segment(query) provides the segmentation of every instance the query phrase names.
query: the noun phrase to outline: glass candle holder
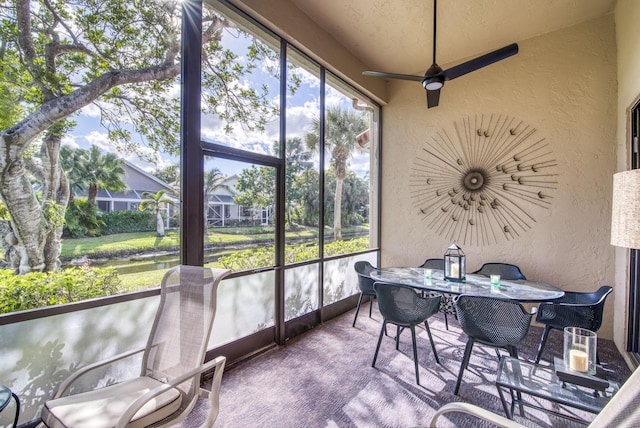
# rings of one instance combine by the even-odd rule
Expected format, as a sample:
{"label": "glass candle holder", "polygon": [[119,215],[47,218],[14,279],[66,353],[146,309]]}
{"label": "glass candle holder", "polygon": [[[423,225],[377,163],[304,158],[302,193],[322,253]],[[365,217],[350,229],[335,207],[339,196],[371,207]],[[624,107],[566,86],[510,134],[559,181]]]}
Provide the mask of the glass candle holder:
{"label": "glass candle holder", "polygon": [[577,327],[564,327],[564,351],[563,355],[564,365],[571,370],[591,375],[595,375],[596,371],[597,336],[595,332],[585,329]]}
{"label": "glass candle holder", "polygon": [[490,277],[491,284],[494,286],[499,286],[500,284],[500,275],[495,274],[491,274]]}

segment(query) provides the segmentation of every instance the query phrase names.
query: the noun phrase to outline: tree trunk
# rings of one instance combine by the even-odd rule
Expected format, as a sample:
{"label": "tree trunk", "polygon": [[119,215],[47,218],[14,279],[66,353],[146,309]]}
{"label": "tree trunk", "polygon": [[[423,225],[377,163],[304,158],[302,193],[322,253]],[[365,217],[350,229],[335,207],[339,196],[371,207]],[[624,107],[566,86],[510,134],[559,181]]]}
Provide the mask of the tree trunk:
{"label": "tree trunk", "polygon": [[89,184],[88,193],[87,199],[90,204],[95,205],[98,190],[98,186],[94,183],[93,182]]}
{"label": "tree trunk", "polygon": [[49,132],[44,138],[41,151],[42,169],[38,174],[42,181],[42,204],[38,201],[26,171],[22,150],[15,146],[8,150],[5,138],[0,141],[0,149],[4,149],[5,156],[0,158],[0,193],[11,216],[11,238],[10,265],[16,266],[21,274],[33,271],[50,271],[58,269],[64,211],[69,197],[68,183],[59,163],[60,136]]}
{"label": "tree trunk", "polygon": [[162,210],[158,209],[156,211],[156,221],[157,237],[164,237],[165,235],[165,231],[164,220],[162,216],[161,211]]}
{"label": "tree trunk", "polygon": [[25,166],[22,157],[22,153],[13,153],[6,151],[6,156],[0,159],[0,193],[11,217],[11,228],[17,240],[13,248],[11,264],[16,264],[19,258],[19,269],[20,274],[32,271],[41,271],[45,269],[44,246],[47,226],[41,208],[26,172]]}
{"label": "tree trunk", "polygon": [[343,188],[343,183],[346,176],[347,162],[350,152],[350,150],[344,145],[336,144],[332,151],[332,158],[334,163],[336,178],[336,183],[334,205],[334,239],[337,241],[342,239],[341,211],[341,207]]}
{"label": "tree trunk", "polygon": [[41,156],[44,176],[43,185],[43,193],[42,202],[44,210],[50,214],[47,219],[48,225],[46,232],[44,247],[45,271],[55,271],[59,269],[60,265],[59,257],[61,252],[62,242],[61,238],[64,224],[64,214],[70,198],[70,187],[65,173],[62,169],[59,159],[59,155],[61,144],[61,136],[49,134],[46,138],[41,148]]}
{"label": "tree trunk", "polygon": [[344,178],[336,178],[336,184],[334,204],[334,241],[342,240],[341,212],[341,207],[343,187]]}

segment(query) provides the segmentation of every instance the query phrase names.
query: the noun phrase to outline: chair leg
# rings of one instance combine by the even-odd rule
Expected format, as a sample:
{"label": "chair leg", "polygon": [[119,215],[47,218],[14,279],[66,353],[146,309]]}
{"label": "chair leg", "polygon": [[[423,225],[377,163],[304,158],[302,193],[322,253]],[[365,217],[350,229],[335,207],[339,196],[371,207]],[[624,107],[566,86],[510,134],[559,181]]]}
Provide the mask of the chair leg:
{"label": "chair leg", "polygon": [[444,313],[445,325],[446,330],[449,330],[448,323],[447,313],[446,311],[442,312]]}
{"label": "chair leg", "polygon": [[463,360],[461,364],[459,373],[454,391],[454,395],[458,395],[458,393],[461,382],[463,375],[463,373],[467,366],[469,361],[474,342],[475,341],[470,337],[466,345]]}
{"label": "chair leg", "polygon": [[399,350],[399,342],[401,331],[404,329],[401,329],[401,327],[397,325],[396,335],[395,340],[396,338],[396,350]]}
{"label": "chair leg", "polygon": [[419,386],[420,383],[419,376],[419,368],[418,359],[417,348],[416,339],[415,326],[410,326],[412,337],[413,352],[415,371],[416,378],[416,382]]}
{"label": "chair leg", "polygon": [[353,322],[352,327],[355,327],[356,321],[358,314],[363,298],[363,293],[360,293],[360,295],[357,306],[356,311]]}
{"label": "chair leg", "polygon": [[377,358],[382,339],[386,328],[386,320],[384,320],[383,323],[379,337],[374,355],[373,361],[372,363],[372,367],[375,367],[375,365]]}
{"label": "chair leg", "polygon": [[371,319],[372,315],[372,309],[374,297],[370,295],[369,298],[370,307],[369,310],[369,316]]}
{"label": "chair leg", "polygon": [[431,345],[434,355],[435,359],[438,364],[441,364],[439,360],[439,358],[437,352],[428,323],[425,319],[425,328],[428,334]]}
{"label": "chair leg", "polygon": [[550,331],[553,328],[547,325],[544,329],[541,338],[535,360],[535,363],[538,364],[541,358],[542,353],[544,349]]}

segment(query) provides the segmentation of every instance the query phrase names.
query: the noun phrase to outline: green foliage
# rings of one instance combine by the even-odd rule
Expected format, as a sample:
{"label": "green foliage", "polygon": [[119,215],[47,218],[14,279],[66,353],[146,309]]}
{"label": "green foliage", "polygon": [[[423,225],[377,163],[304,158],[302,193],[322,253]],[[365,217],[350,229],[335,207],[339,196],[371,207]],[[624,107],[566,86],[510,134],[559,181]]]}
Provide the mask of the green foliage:
{"label": "green foliage", "polygon": [[103,223],[101,230],[102,234],[107,235],[130,232],[155,231],[156,225],[155,216],[152,211],[120,210],[101,214],[102,215],[101,219]]}
{"label": "green foliage", "polygon": [[234,227],[214,228],[211,229],[217,234],[228,235],[248,235],[271,234],[275,233],[275,226],[254,226],[252,227]]}
{"label": "green foliage", "polygon": [[266,207],[274,204],[275,198],[275,168],[265,167],[257,167],[253,164],[250,168],[246,168],[241,171],[236,185],[236,189],[239,193],[234,198],[235,203],[247,207]]}
{"label": "green foliage", "polygon": [[75,267],[58,272],[33,272],[23,275],[17,275],[11,270],[0,270],[0,313],[7,313],[79,301],[103,296],[116,294],[122,291],[122,284],[114,269],[101,269],[86,267]]}
{"label": "green foliage", "polygon": [[[235,252],[232,254],[220,257],[217,262],[224,268],[239,271],[255,269],[267,266],[271,266],[275,265],[274,247],[270,245]],[[324,251],[325,258],[341,254],[346,254],[365,250],[369,248],[369,240],[366,236],[357,239],[336,241],[325,244]],[[319,252],[317,243],[313,244],[285,245],[285,264],[290,264],[313,259],[318,257]]]}
{"label": "green foliage", "polygon": [[0,220],[10,221],[10,214],[5,204],[1,201],[0,202]]}
{"label": "green foliage", "polygon": [[117,191],[122,191],[126,189],[126,185],[123,179],[125,173],[123,160],[117,158],[115,154],[111,153],[103,153],[93,144],[90,150],[78,149],[74,149],[64,146],[60,152],[60,160],[62,167],[67,174],[72,190],[78,191],[79,190],[88,192],[88,199],[95,204],[95,199],[99,189],[103,189]]}
{"label": "green foliage", "polygon": [[[343,194],[341,210],[341,219],[342,225],[350,226],[363,224],[368,222],[369,198],[369,183],[352,171],[348,171],[344,179],[343,186]],[[333,226],[334,217],[335,195],[335,190],[336,180],[334,171],[332,168],[325,176],[325,225],[329,226]]]}
{"label": "green foliage", "polygon": [[104,225],[101,218],[103,213],[95,207],[96,206],[85,198],[75,199],[74,203],[70,204],[67,208],[65,216],[65,227],[63,232],[63,236],[69,236],[75,238],[85,236],[99,236]]}
{"label": "green foliage", "polygon": [[151,174],[166,183],[170,185],[179,185],[180,177],[180,166],[176,164],[173,164],[163,168],[158,168]]}
{"label": "green foliage", "polygon": [[164,196],[167,191],[163,189],[156,193],[148,192],[142,192],[141,195],[145,199],[140,202],[139,207],[140,211],[150,210],[156,213],[165,205],[174,205],[173,200],[169,198]]}
{"label": "green foliage", "polygon": [[59,227],[63,225],[65,221],[65,207],[51,200],[48,200],[43,203],[42,211],[47,223],[49,228],[55,228]]}

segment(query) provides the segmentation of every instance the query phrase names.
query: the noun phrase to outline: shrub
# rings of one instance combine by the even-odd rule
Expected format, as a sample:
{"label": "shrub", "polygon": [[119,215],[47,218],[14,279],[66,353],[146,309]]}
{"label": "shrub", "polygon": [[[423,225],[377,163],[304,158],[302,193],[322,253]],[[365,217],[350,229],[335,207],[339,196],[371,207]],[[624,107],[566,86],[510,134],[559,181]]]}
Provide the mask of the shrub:
{"label": "shrub", "polygon": [[[275,262],[273,246],[263,246],[261,247],[238,251],[228,255],[220,257],[217,261],[223,268],[230,269],[235,271],[255,269],[267,266],[272,266]],[[357,239],[337,241],[329,243],[325,245],[325,256],[329,256],[352,253],[365,250],[369,248],[369,241],[367,237],[357,238]],[[296,245],[287,245],[285,249],[286,264],[290,264],[311,259],[318,257],[318,247],[317,243],[311,245],[309,243]]]}
{"label": "shrub", "polygon": [[151,211],[125,210],[119,210],[106,213],[103,214],[102,219],[104,224],[101,230],[103,234],[107,235],[111,234],[131,232],[152,231],[156,231],[156,221],[155,214]]}
{"label": "shrub", "polygon": [[123,291],[121,281],[114,269],[105,269],[85,267],[74,267],[57,272],[33,272],[22,275],[17,275],[11,270],[4,269],[0,270],[0,313],[6,313],[20,311],[54,305],[69,303],[103,296],[116,294]]}
{"label": "shrub", "polygon": [[65,215],[65,225],[63,231],[63,236],[69,236],[75,238],[85,236],[99,236],[103,223],[101,218],[103,213],[97,209],[95,205],[91,203],[85,198],[77,198],[73,203],[68,206]]}

